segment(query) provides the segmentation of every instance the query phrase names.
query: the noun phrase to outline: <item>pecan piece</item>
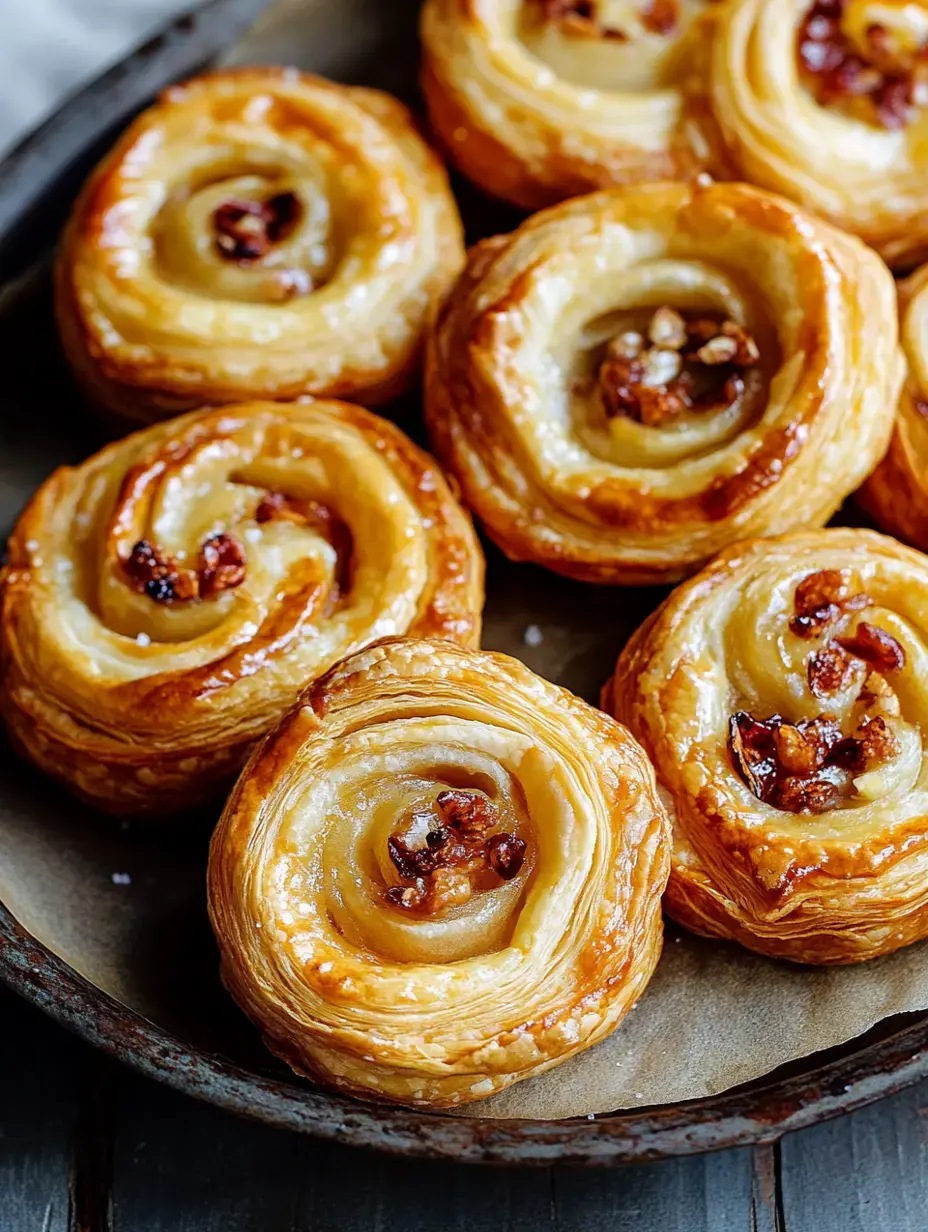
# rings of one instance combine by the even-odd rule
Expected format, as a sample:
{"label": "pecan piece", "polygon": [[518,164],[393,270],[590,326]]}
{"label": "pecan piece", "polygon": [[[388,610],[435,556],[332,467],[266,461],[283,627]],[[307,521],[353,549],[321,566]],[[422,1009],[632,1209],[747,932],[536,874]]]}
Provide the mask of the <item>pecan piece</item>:
{"label": "pecan piece", "polygon": [[132,548],[129,556],[124,563],[124,568],[137,591],[145,594],[155,602],[165,604],[197,598],[199,591],[198,580],[194,571],[181,569],[173,559],[164,555],[147,540],[140,540]]}
{"label": "pecan piece", "polygon": [[835,642],[831,642],[810,656],[807,666],[807,676],[811,691],[816,697],[823,698],[839,692],[848,687],[860,673],[859,662],[840,645]]}
{"label": "pecan piece", "polygon": [[598,375],[600,398],[607,418],[627,417],[650,426],[658,426],[689,411],[729,407],[742,395],[745,385],[740,373],[759,361],[760,351],[746,329],[731,320],[713,321],[706,317],[689,322],[673,308],[664,304],[653,313],[647,329],[647,339],[634,329],[622,332],[608,344]]}
{"label": "pecan piece", "polygon": [[489,871],[501,881],[511,881],[523,868],[527,848],[525,841],[512,834],[492,831],[501,824],[499,812],[489,799],[477,792],[450,789],[439,793],[435,803],[435,811],[421,845],[412,846],[402,834],[393,834],[388,840],[388,854],[400,877],[412,885],[388,887],[386,897],[390,903],[404,910],[438,914],[470,901]]}
{"label": "pecan piece", "polygon": [[285,237],[299,218],[301,206],[294,192],[282,192],[272,196],[263,203],[247,200],[233,200],[222,204],[213,212],[212,221],[217,249],[224,258],[242,264],[249,264],[266,256],[273,245]]}
{"label": "pecan piece", "polygon": [[864,592],[852,590],[852,583],[846,571],[826,569],[807,575],[797,586],[795,593],[795,616],[790,622],[790,630],[799,637],[810,638],[817,636],[830,624],[835,623],[843,613],[861,610],[871,605],[871,600]]}
{"label": "pecan piece", "polygon": [[861,620],[852,636],[836,638],[838,645],[856,658],[862,660],[884,675],[890,672],[901,670],[906,664],[905,650],[896,638],[884,630]]}
{"label": "pecan piece", "polygon": [[226,533],[211,535],[202,546],[199,565],[199,593],[201,597],[208,598],[224,590],[235,588],[244,581],[246,574],[246,556],[243,546],[235,537]]}
{"label": "pecan piece", "polygon": [[790,725],[779,715],[759,721],[745,711],[731,717],[729,731],[729,748],[735,768],[755,796],[763,802],[781,810],[793,812],[822,812],[838,803],[844,788],[841,771],[844,767],[839,751],[846,742],[835,719],[829,716]]}

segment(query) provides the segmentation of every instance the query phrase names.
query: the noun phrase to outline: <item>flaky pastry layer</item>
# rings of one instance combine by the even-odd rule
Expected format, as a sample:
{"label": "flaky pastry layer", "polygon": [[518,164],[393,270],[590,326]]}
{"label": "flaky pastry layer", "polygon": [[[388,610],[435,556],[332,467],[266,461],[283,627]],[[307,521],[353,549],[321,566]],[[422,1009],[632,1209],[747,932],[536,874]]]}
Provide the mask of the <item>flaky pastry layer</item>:
{"label": "flaky pastry layer", "polygon": [[851,963],[885,954],[928,935],[928,762],[923,748],[928,699],[928,561],[920,554],[872,531],[833,529],[735,545],[675,592],[630,640],[603,695],[603,707],[629,725],[652,758],[674,825],[672,871],[664,907],[681,924],[702,935],[732,939],[760,953],[810,964]]}
{"label": "flaky pastry layer", "polygon": [[887,455],[858,493],[858,500],[885,530],[924,551],[928,549],[928,266],[924,266],[900,285],[901,336],[907,362],[907,377],[900,395],[894,431]]}
{"label": "flaky pastry layer", "polygon": [[[570,201],[534,216],[512,234],[487,240],[473,248],[466,272],[438,316],[426,363],[426,412],[431,440],[494,539],[512,559],[531,560],[573,577],[609,584],[678,580],[737,538],[823,524],[876,465],[888,445],[903,366],[898,344],[894,284],[884,264],[858,241],[818,221],[782,199],[740,184],[662,184],[606,191]],[[717,363],[703,374],[732,373],[722,405],[698,405],[658,423],[637,419],[628,383],[602,384],[618,362],[607,358],[642,326],[639,316],[669,309],[715,328],[750,334],[752,367],[741,370]],[[655,347],[645,359],[680,365],[682,355]],[[673,384],[647,388],[648,376],[631,393],[672,393]],[[711,347],[738,345],[722,336]]]}
{"label": "flaky pastry layer", "polygon": [[[642,992],[659,957],[662,934],[660,899],[667,875],[669,833],[649,763],[623,727],[506,656],[470,651],[436,640],[388,640],[347,659],[304,695],[301,704],[258,749],[239,782],[212,841],[208,880],[209,906],[228,990],[261,1030],[269,1047],[297,1069],[339,1089],[376,1100],[441,1108],[472,1101],[550,1068],[609,1035]],[[470,826],[487,816],[521,844],[521,861],[462,903],[432,913],[404,905],[416,886],[387,855],[391,835],[409,834],[410,819],[430,819],[429,845],[419,838],[420,861],[466,840],[433,812],[449,795],[483,810],[470,815]]]}
{"label": "flaky pastry layer", "polygon": [[[928,112],[920,102],[910,113],[907,103],[886,126],[862,107],[862,114],[820,101],[804,82],[797,38],[801,24],[815,6],[808,0],[733,0],[721,9],[711,72],[713,106],[734,168],[746,180],[785,195],[861,238],[878,250],[891,265],[910,265],[928,255]],[[840,31],[853,35],[862,22],[903,42],[924,41],[928,32],[928,4],[923,0],[902,4],[868,4],[860,0],[844,0]],[[846,97],[850,102],[863,87],[862,77],[858,85],[849,80]],[[819,50],[818,59],[831,53]]]}
{"label": "flaky pastry layer", "polygon": [[93,174],[79,199],[65,233],[57,271],[57,309],[63,343],[72,367],[92,400],[113,414],[147,422],[200,405],[315,394],[379,405],[407,385],[417,367],[424,324],[433,305],[457,274],[463,259],[461,225],[444,169],[418,134],[410,114],[394,98],[372,90],[339,85],[289,69],[247,68],[214,73],[171,88],[134,122]]}
{"label": "flaky pastry layer", "polygon": [[[648,19],[653,2],[571,5],[552,0],[429,0],[422,13],[423,86],[432,124],[451,160],[486,192],[531,210],[607,185],[694,176],[708,167],[716,171],[722,163],[720,143],[707,101],[708,53],[714,29],[715,7],[709,0],[672,0],[659,5],[671,18],[662,24]],[[623,10],[584,18],[581,13],[596,8]]]}
{"label": "flaky pastry layer", "polygon": [[342,656],[384,636],[412,632],[477,644],[483,595],[483,560],[471,526],[434,462],[392,425],[366,411],[340,402],[259,403],[189,414],[115,442],[81,465],[57,470],[36,493],[16,526],[0,581],[0,710],[15,743],[26,756],[84,798],[108,811],[160,814],[187,808],[215,794],[238,772],[255,741],[291,706],[303,688]]}

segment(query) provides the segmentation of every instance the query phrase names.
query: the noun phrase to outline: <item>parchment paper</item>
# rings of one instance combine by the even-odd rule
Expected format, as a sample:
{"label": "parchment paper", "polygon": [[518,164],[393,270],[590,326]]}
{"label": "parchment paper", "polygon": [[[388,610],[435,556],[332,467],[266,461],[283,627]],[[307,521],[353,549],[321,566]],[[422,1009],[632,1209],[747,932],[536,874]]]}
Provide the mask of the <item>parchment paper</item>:
{"label": "parchment paper", "polygon": [[[262,1073],[280,1070],[218,984],[214,946],[205,913],[203,878],[211,815],[168,829],[106,824],[3,751],[0,755],[0,898],[25,927],[95,984],[193,1045],[209,1048]],[[786,1063],[843,1044],[892,1014],[928,1008],[928,943],[856,968],[818,971],[765,961],[733,946],[702,941],[671,927],[655,979],[621,1028],[604,1043],[549,1073],[466,1110],[469,1116],[559,1118],[700,1098],[759,1078]],[[594,702],[625,638],[663,596],[661,591],[598,590],[567,582],[528,566],[512,566],[490,551],[485,645],[519,656],[532,668]],[[84,420],[67,412],[73,401],[58,363],[44,277],[0,300],[0,338],[6,339],[0,413],[0,528],[6,530],[36,483],[58,463],[87,455],[97,444]],[[413,97],[415,2],[282,0],[229,60],[297,63],[352,80],[375,80]],[[414,406],[400,420],[411,432],[422,434]],[[482,230],[481,218],[469,217],[471,232]]]}

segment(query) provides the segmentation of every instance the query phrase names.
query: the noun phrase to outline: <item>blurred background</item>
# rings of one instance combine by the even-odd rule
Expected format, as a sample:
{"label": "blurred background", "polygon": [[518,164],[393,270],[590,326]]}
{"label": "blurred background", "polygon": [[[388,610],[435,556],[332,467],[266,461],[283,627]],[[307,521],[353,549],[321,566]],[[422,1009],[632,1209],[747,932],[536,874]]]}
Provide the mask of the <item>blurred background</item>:
{"label": "blurred background", "polygon": [[154,32],[170,17],[197,6],[197,0],[0,0],[4,28],[0,40],[0,157],[68,95]]}

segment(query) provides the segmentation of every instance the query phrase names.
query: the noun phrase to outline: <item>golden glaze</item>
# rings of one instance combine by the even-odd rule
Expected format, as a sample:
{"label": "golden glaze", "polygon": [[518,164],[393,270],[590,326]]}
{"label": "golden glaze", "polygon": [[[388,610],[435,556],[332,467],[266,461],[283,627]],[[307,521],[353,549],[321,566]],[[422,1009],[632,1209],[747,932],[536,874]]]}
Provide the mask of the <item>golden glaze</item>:
{"label": "golden glaze", "polygon": [[[384,93],[338,85],[288,69],[247,68],[211,74],[170,89],[136,120],[90,178],[72,214],[58,263],[57,310],[66,354],[88,395],[109,412],[145,422],[200,405],[315,394],[380,404],[408,383],[417,367],[423,326],[432,306],[455,277],[463,260],[461,225],[444,169],[419,136],[405,107]],[[221,256],[214,231],[215,210],[230,200],[260,201],[279,192],[294,192],[301,208],[297,225],[264,259],[242,264]]]}
{"label": "golden glaze", "polygon": [[[58,469],[39,489],[16,525],[0,584],[0,707],[13,740],[25,755],[84,798],[109,811],[163,813],[184,809],[213,795],[238,772],[254,742],[293,704],[301,689],[345,654],[386,635],[410,632],[478,643],[484,565],[472,528],[433,461],[391,424],[348,404],[308,401],[294,404],[263,403],[199,412],[142,431],[108,447],[78,467]],[[246,553],[244,582],[201,600],[163,603],[134,587],[124,562],[140,540],[192,566],[204,541],[217,531],[233,534]],[[255,514],[269,491],[315,503],[316,521]],[[326,536],[326,520],[342,531]]]}
{"label": "golden glaze", "polygon": [[486,192],[531,210],[607,185],[692,177],[708,167],[718,169],[721,159],[717,131],[708,106],[706,78],[715,13],[711,0],[680,0],[680,20],[671,34],[661,35],[643,29],[640,13],[645,3],[610,1],[631,37],[626,41],[565,36],[556,26],[539,23],[532,0],[429,0],[423,11],[423,86],[432,124],[451,160]]}
{"label": "golden glaze", "polygon": [[[270,1048],[296,1068],[339,1089],[376,1100],[442,1107],[473,1101],[554,1066],[610,1034],[644,989],[661,952],[660,897],[667,878],[669,832],[646,757],[622,726],[506,656],[464,650],[444,641],[390,639],[348,658],[305,694],[301,704],[256,751],[228,804],[212,841],[208,879],[209,909],[221,950],[223,979],[237,1002],[261,1029]],[[438,918],[410,919],[384,899],[390,873],[383,848],[395,819],[447,787],[480,790],[517,824],[528,850],[520,875]]]}
{"label": "golden glaze", "polygon": [[901,336],[908,367],[908,375],[900,397],[895,428],[887,455],[859,492],[858,499],[883,528],[924,551],[928,550],[928,266],[924,266],[900,285]]}
{"label": "golden glaze", "polygon": [[[712,102],[736,173],[752,183],[783,194],[848,231],[858,234],[892,264],[910,265],[928,255],[928,109],[922,107],[913,121],[900,130],[888,129],[819,105],[802,83],[796,53],[796,31],[810,7],[810,0],[732,0],[723,8],[713,53]],[[869,12],[869,21],[907,25],[922,38],[928,28],[928,1],[865,5],[854,0],[857,9]]]}
{"label": "golden glaze", "polygon": [[[902,371],[892,279],[882,262],[864,246],[780,199],[744,185],[664,185],[609,190],[562,204],[531,218],[512,234],[484,241],[472,250],[468,268],[438,318],[426,362],[426,414],[432,442],[494,539],[512,559],[529,559],[572,577],[609,584],[678,580],[735,539],[824,523],[873,468],[887,447]],[[693,415],[679,426],[653,427],[624,418],[607,419],[595,402],[578,395],[576,382],[629,309],[665,304],[700,311],[718,309],[748,327],[760,346],[759,378],[733,412]]]}
{"label": "golden glaze", "polygon": [[[629,724],[650,755],[673,818],[674,849],[665,909],[685,926],[706,936],[735,939],[754,951],[806,963],[850,963],[887,953],[928,935],[928,765],[923,746],[928,706],[928,561],[919,554],[869,530],[835,529],[735,545],[673,594],[629,642],[603,695],[603,707]],[[887,677],[901,704],[899,755],[875,775],[856,780],[857,790],[820,814],[786,812],[758,800],[735,769],[727,746],[728,718],[741,709],[763,719],[777,713],[792,723],[828,712],[846,724],[859,681],[824,701],[812,695],[807,678],[807,659],[829,639],[863,618],[899,639],[907,665]],[[796,585],[809,575],[825,569],[846,570],[874,601],[866,611],[847,614],[816,638],[799,638],[790,628]]]}

